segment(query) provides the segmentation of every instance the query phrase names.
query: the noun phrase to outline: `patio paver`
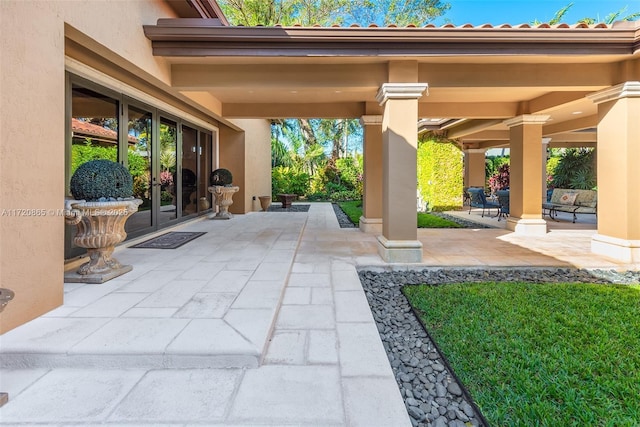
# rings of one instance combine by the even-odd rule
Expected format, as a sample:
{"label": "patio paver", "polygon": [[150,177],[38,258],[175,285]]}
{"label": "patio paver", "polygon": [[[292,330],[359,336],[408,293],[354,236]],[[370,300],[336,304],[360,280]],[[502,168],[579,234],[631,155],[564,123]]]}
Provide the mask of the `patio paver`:
{"label": "patio paver", "polygon": [[620,264],[589,253],[594,226],[566,229],[555,223],[547,235],[535,238],[518,236],[501,229],[418,230],[425,250],[422,265],[387,265],[377,255],[376,236],[353,229],[340,229],[330,204],[316,202],[307,213],[255,213],[237,216],[231,221],[196,220],[177,227],[187,231],[208,231],[205,235],[176,250],[160,250],[117,248],[116,257],[135,266],[131,273],[101,285],[65,284],[65,305],[0,337],[0,390],[10,392],[10,402],[0,409],[0,424],[31,422],[43,425],[117,423],[121,425],[236,425],[411,426],[356,272],[362,266],[378,270],[400,270],[429,267],[456,266],[540,265],[627,269],[640,267]]}

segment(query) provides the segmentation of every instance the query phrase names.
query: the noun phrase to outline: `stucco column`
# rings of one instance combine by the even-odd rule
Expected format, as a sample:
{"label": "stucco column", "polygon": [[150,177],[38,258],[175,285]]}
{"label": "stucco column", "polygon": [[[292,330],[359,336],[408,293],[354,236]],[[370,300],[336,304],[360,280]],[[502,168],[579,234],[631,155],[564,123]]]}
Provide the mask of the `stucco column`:
{"label": "stucco column", "polygon": [[486,165],[485,158],[486,149],[466,149],[464,152],[464,187],[478,187],[485,188],[485,169]]}
{"label": "stucco column", "polygon": [[382,149],[382,115],[366,115],[361,117],[360,121],[363,128],[364,135],[363,148],[364,153],[363,176],[363,214],[360,218],[359,223],[360,230],[364,232],[374,232],[378,234],[382,233],[382,184],[383,180]]}
{"label": "stucco column", "polygon": [[623,262],[632,263],[640,263],[640,168],[638,164],[640,157],[640,82],[634,81],[624,83],[589,96],[598,105],[597,154],[598,199],[597,210],[597,234],[593,236],[591,248],[593,253],[606,256]]}
{"label": "stucco column", "polygon": [[384,107],[382,125],[383,205],[383,225],[382,236],[378,236],[378,252],[386,262],[422,262],[422,245],[417,238],[417,212],[416,205],[417,183],[417,134],[418,100],[429,85],[420,83],[384,83],[377,94],[377,101]]}
{"label": "stucco column", "polygon": [[541,150],[542,160],[542,181],[541,185],[542,189],[542,203],[547,203],[547,179],[548,177],[546,168],[548,157],[547,158],[548,152],[549,143],[552,138],[542,138]]}
{"label": "stucco column", "polygon": [[542,136],[542,126],[548,119],[549,115],[523,115],[504,121],[510,129],[510,216],[507,220],[507,228],[520,234],[535,235],[542,235],[547,233],[547,224],[542,218],[541,192],[542,172],[542,151],[540,147]]}

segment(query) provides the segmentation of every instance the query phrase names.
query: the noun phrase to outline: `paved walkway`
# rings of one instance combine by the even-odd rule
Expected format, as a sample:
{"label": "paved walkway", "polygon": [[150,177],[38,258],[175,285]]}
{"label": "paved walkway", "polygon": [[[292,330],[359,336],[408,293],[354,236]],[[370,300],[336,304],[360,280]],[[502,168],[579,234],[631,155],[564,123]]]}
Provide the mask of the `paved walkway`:
{"label": "paved walkway", "polygon": [[[386,265],[376,254],[376,236],[353,229],[340,229],[330,204],[316,203],[308,213],[255,213],[237,216],[231,221],[196,220],[178,227],[185,231],[207,231],[205,235],[175,250],[117,248],[118,260],[134,265],[134,271],[102,285],[65,284],[65,305],[0,337],[0,390],[10,393],[10,402],[0,409],[0,424],[85,425],[247,425],[406,426],[410,423],[356,273],[358,265],[378,269],[420,268],[415,265]],[[591,230],[557,229],[540,238],[523,238],[501,229],[419,230],[419,237],[424,246],[423,266],[542,265],[599,268],[640,268],[616,263],[589,254]]]}

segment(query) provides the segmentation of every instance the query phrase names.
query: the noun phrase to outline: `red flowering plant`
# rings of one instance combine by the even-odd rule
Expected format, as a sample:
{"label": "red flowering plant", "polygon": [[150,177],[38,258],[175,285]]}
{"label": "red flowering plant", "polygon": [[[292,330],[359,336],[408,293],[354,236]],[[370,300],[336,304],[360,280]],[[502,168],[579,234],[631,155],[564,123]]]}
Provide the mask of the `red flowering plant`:
{"label": "red flowering plant", "polygon": [[489,178],[489,185],[491,189],[491,193],[495,194],[496,191],[510,188],[509,187],[509,182],[510,170],[508,164],[502,164],[498,169],[496,173]]}

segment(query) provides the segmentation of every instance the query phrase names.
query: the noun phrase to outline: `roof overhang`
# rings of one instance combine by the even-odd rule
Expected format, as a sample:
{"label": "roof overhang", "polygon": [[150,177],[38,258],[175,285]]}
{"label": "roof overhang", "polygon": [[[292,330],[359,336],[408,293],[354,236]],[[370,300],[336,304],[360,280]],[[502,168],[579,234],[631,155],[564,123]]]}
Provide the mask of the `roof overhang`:
{"label": "roof overhang", "polygon": [[[550,121],[543,126],[545,136],[567,135],[597,125],[597,107],[586,95],[626,81],[640,81],[640,22],[617,22],[612,25],[502,26],[387,27],[224,27],[211,20],[164,19],[153,25],[144,25],[144,32],[152,44],[154,55],[164,57],[172,66],[172,86],[186,95],[206,92],[221,103],[223,117],[256,118],[310,117],[358,117],[368,114],[381,114],[375,95],[382,84],[390,81],[389,64],[400,61],[414,63],[417,80],[429,84],[429,94],[419,99],[419,118],[437,118],[443,123],[431,123],[428,128],[458,138],[461,143],[485,147],[504,143],[508,130],[503,120],[522,114],[550,115]],[[569,136],[562,136],[567,142],[578,143],[582,141]]]}
{"label": "roof overhang", "polygon": [[622,22],[612,25],[582,26],[494,27],[386,27],[380,28],[340,27],[225,27],[210,25],[194,25],[190,22],[175,19],[144,26],[145,35],[152,41],[154,56],[280,56],[362,56],[407,57],[448,56],[515,56],[538,55],[562,56],[590,55],[635,55],[640,49],[640,22]]}

